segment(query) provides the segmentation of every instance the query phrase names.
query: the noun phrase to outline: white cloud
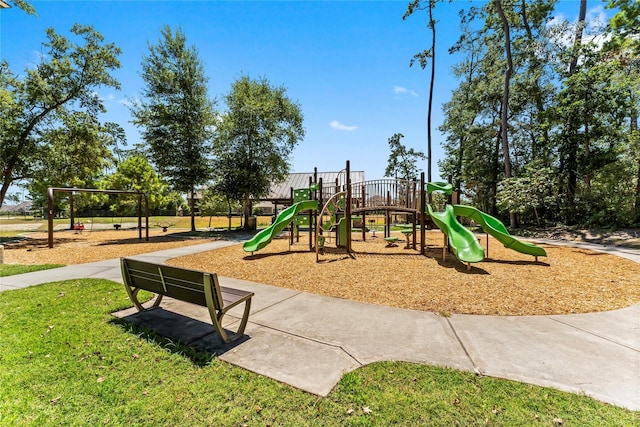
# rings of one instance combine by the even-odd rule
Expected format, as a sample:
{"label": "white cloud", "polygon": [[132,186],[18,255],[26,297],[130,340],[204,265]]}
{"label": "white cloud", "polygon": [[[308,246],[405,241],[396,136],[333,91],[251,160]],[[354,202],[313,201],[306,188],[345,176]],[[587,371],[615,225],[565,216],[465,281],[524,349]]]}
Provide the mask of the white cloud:
{"label": "white cloud", "polygon": [[131,107],[133,104],[133,102],[126,98],[121,98],[123,99],[118,100],[118,103],[128,107]]}
{"label": "white cloud", "polygon": [[336,120],[334,120],[329,123],[331,127],[337,130],[346,131],[354,131],[358,129],[358,127],[356,126],[351,126],[345,125]]}
{"label": "white cloud", "polygon": [[393,89],[395,94],[408,94],[414,97],[416,97],[419,95],[414,91],[401,86],[394,86],[394,88]]}
{"label": "white cloud", "polygon": [[[585,27],[582,40],[582,44],[594,44],[598,49],[611,37],[604,32],[607,21],[607,14],[602,4],[588,10],[585,19]],[[575,30],[577,23],[577,18],[571,22],[564,14],[557,14],[546,26],[552,30],[552,38],[561,46],[569,47],[573,45],[575,34]]]}
{"label": "white cloud", "polygon": [[93,93],[92,91],[92,96],[97,99],[98,99],[103,102],[110,102],[116,99],[115,95],[112,93],[111,93],[105,96],[100,95],[98,92],[94,91]]}

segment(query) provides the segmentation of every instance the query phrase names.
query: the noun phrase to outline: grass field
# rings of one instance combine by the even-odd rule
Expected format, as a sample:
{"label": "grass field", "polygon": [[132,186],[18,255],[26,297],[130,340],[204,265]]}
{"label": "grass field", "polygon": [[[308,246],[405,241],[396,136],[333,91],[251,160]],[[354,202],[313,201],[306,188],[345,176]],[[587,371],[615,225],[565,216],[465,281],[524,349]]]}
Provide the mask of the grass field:
{"label": "grass field", "polygon": [[55,268],[63,266],[64,265],[58,264],[27,265],[11,264],[0,264],[0,277],[26,273],[31,272],[38,271]]}
{"label": "grass field", "polygon": [[251,426],[282,425],[364,426],[409,425],[452,426],[456,425],[527,426],[638,426],[640,414],[598,402],[590,398],[546,388],[421,365],[394,362],[376,363],[346,374],[329,397],[318,397],[225,363],[208,354],[199,353],[116,319],[108,313],[131,305],[122,286],[111,281],[83,279],[48,284],[0,294],[0,426],[60,425],[108,425],[112,426],[181,425]]}

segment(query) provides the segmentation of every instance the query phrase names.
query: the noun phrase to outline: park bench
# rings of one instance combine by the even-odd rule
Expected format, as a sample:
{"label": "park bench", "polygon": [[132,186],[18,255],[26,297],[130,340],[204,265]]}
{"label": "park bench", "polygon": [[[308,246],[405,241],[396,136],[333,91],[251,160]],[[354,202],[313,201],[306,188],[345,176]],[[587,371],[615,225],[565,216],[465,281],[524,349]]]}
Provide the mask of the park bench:
{"label": "park bench", "polygon": [[[121,267],[125,288],[131,300],[139,311],[147,310],[140,302],[137,295],[140,290],[145,290],[156,294],[157,296],[153,304],[149,309],[158,308],[163,296],[207,307],[215,330],[224,342],[228,343],[242,337],[248,320],[253,292],[246,291],[220,286],[216,274],[206,272],[175,267],[126,258],[121,258]],[[229,336],[223,328],[222,323],[223,316],[232,308],[244,302],[245,303],[243,316],[235,333]]]}

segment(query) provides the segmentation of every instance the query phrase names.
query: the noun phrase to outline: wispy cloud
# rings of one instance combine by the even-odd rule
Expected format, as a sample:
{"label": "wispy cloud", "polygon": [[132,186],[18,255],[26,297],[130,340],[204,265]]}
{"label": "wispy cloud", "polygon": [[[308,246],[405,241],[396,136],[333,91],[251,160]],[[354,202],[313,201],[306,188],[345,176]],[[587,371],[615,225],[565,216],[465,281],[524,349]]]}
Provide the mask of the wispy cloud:
{"label": "wispy cloud", "polygon": [[414,91],[401,86],[394,86],[393,89],[395,94],[399,95],[403,94],[407,94],[413,96],[413,97],[417,97],[419,95]]}
{"label": "wispy cloud", "polygon": [[[605,42],[609,40],[610,36],[604,32],[607,20],[607,15],[603,6],[599,5],[588,10],[586,16],[586,24],[582,40],[582,44],[593,44],[599,48],[601,48]],[[560,45],[568,47],[573,45],[577,20],[570,21],[568,17],[562,14],[558,14],[547,24],[548,28],[552,30],[552,38]]]}
{"label": "wispy cloud", "polygon": [[115,100],[116,98],[114,94],[113,93],[107,94],[109,95],[104,96],[95,91],[91,93],[93,97],[98,99],[103,102],[110,102]]}
{"label": "wispy cloud", "polygon": [[344,131],[354,131],[358,129],[358,127],[356,126],[350,126],[343,124],[336,120],[334,120],[329,123],[332,128],[337,130]]}

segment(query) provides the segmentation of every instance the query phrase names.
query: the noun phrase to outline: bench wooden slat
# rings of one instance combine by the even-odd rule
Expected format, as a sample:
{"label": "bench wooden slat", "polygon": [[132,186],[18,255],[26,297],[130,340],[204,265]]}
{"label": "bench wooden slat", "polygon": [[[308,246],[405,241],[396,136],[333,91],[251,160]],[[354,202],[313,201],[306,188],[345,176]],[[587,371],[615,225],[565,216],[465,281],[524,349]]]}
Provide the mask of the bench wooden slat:
{"label": "bench wooden slat", "polygon": [[[123,278],[128,295],[139,310],[145,309],[137,298],[137,293],[141,289],[158,294],[158,298],[153,308],[157,307],[164,296],[207,307],[214,326],[225,343],[238,338],[244,333],[248,318],[253,292],[220,286],[216,274],[147,262],[125,258],[121,258],[121,266]],[[245,308],[239,327],[233,337],[228,337],[222,326],[222,318],[227,311],[244,302]]]}

